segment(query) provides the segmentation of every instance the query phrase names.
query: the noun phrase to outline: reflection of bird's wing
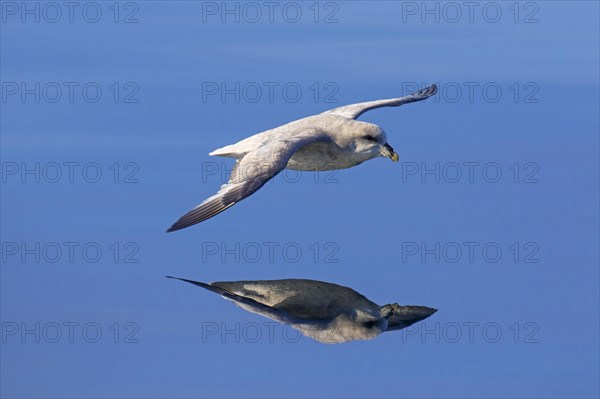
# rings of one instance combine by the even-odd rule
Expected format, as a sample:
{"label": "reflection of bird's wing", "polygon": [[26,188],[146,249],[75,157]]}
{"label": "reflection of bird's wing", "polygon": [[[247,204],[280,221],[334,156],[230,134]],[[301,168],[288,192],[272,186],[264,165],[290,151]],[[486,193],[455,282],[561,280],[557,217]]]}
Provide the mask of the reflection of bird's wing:
{"label": "reflection of bird's wing", "polygon": [[399,306],[388,319],[388,326],[387,331],[399,330],[405,328],[430,316],[437,311],[437,309],[421,306]]}
{"label": "reflection of bird's wing", "polygon": [[286,279],[282,280],[252,281],[216,282],[212,284],[228,291],[283,311],[291,317],[305,322],[330,321],[341,314],[354,315],[357,309],[368,311],[379,316],[379,306],[375,304],[359,293],[347,287],[320,281],[300,279]]}
{"label": "reflection of bird's wing", "polygon": [[208,284],[196,281],[169,276],[166,277],[176,279],[196,285],[218,294],[227,299],[232,301],[244,309],[253,313],[256,313],[279,322],[291,324],[297,322],[283,311],[261,303],[252,299],[230,292],[227,290],[217,286],[212,283]]}
{"label": "reflection of bird's wing", "polygon": [[170,232],[185,228],[208,219],[223,211],[257,191],[269,180],[285,168],[289,160],[297,150],[306,145],[314,142],[331,140],[321,131],[314,128],[302,130],[280,139],[268,141],[258,148],[249,152],[242,158],[237,160],[228,183],[222,186],[218,192],[184,215],[166,231]]}
{"label": "reflection of bird's wing", "polygon": [[340,107],[324,112],[324,114],[333,114],[355,119],[365,112],[374,109],[382,107],[394,107],[413,102],[416,102],[424,100],[433,95],[437,92],[437,86],[435,84],[411,94],[399,98],[378,100],[367,102],[352,104]]}

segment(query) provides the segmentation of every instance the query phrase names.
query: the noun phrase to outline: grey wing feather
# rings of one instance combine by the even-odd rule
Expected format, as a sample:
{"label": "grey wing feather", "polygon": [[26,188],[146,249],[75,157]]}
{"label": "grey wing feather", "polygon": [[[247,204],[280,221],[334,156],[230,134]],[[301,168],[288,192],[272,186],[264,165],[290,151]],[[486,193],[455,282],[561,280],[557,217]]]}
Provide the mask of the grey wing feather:
{"label": "grey wing feather", "polygon": [[220,295],[225,298],[234,302],[240,306],[252,312],[271,318],[271,319],[286,323],[290,323],[295,322],[285,311],[273,308],[254,300],[231,292],[218,286],[214,285],[214,283],[208,284],[201,282],[175,277],[166,276],[168,278],[184,281],[203,288]]}
{"label": "grey wing feather", "polygon": [[250,152],[236,162],[228,183],[222,186],[218,192],[184,215],[166,231],[170,232],[179,230],[204,221],[220,213],[254,193],[273,177],[283,170],[292,156],[301,147],[312,142],[328,140],[329,138],[317,129],[307,129],[289,138],[269,141],[257,149]]}
{"label": "grey wing feather", "polygon": [[227,209],[244,198],[241,194],[243,188],[238,185],[225,185],[218,193],[210,197],[195,208],[179,218],[166,232],[171,232],[179,230],[201,222],[210,218]]}
{"label": "grey wing feather", "polygon": [[393,107],[405,104],[424,100],[437,93],[437,87],[434,83],[433,85],[403,97],[390,99],[380,100],[353,104],[340,107],[327,111],[323,114],[333,114],[355,119],[364,113],[370,110],[382,107]]}
{"label": "grey wing feather", "polygon": [[216,282],[211,285],[217,286],[235,294],[250,298],[279,310],[283,310],[291,317],[306,322],[310,320],[317,320],[332,319],[343,313],[353,313],[356,306],[365,309],[379,310],[379,306],[353,289],[335,284],[320,281],[301,279],[285,279],[281,280],[251,281]]}

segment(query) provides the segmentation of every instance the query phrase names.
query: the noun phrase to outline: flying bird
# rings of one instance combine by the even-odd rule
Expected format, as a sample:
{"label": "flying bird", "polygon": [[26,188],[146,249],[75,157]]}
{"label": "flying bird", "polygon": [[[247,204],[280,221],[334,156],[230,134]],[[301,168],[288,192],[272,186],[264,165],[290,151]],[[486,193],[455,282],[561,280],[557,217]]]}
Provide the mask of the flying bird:
{"label": "flying bird", "polygon": [[351,288],[320,281],[300,279],[219,282],[205,283],[176,277],[166,276],[196,285],[218,294],[246,310],[290,326],[298,330],[304,335],[322,343],[341,343],[356,340],[369,340],[385,332],[403,329],[432,315],[437,309],[421,306],[400,306],[396,303],[379,306]]}
{"label": "flying bird", "polygon": [[307,171],[323,171],[350,168],[368,160],[379,157],[387,157],[397,163],[399,156],[388,143],[386,134],[382,128],[375,124],[356,120],[360,115],[370,110],[382,107],[393,107],[424,100],[438,92],[435,84],[404,97],[352,104],[336,108],[317,115],[309,116],[252,136],[238,142],[213,151],[208,155],[236,158],[235,164],[227,184],[222,185],[219,191],[185,214],[166,231],[169,232],[179,230],[204,221],[220,213],[254,193],[272,178],[284,169]]}

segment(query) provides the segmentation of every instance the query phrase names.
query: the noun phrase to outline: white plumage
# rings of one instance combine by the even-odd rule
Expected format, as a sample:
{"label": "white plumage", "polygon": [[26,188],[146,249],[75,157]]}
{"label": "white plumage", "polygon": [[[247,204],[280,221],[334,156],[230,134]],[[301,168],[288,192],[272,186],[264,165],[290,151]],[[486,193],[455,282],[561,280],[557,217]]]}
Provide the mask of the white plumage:
{"label": "white plumage", "polygon": [[319,171],[350,168],[370,159],[378,157],[388,157],[394,161],[398,161],[398,156],[387,142],[387,134],[377,125],[356,120],[363,112],[380,107],[390,107],[423,100],[435,94],[438,88],[433,85],[415,93],[399,98],[367,102],[349,105],[333,109],[320,114],[300,119],[279,127],[254,135],[239,142],[213,151],[210,155],[236,158],[236,162],[228,183],[222,186],[218,192],[184,215],[166,231],[170,232],[185,228],[208,219],[223,211],[257,191],[270,179],[286,168],[295,170],[312,171]]}

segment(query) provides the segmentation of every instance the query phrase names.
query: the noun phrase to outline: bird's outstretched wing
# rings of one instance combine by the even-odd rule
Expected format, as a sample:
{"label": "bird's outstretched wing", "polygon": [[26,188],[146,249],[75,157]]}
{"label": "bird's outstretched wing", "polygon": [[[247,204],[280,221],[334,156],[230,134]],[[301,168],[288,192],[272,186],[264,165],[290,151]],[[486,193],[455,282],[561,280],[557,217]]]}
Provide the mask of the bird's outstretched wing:
{"label": "bird's outstretched wing", "polygon": [[340,107],[325,112],[322,114],[333,114],[355,119],[364,113],[370,110],[382,107],[394,107],[413,102],[416,102],[424,100],[437,93],[437,86],[434,84],[428,87],[411,94],[398,98],[379,100],[353,104]]}
{"label": "bird's outstretched wing", "polygon": [[212,283],[209,284],[177,277],[167,276],[166,277],[183,281],[206,289],[234,302],[239,306],[250,312],[258,314],[283,323],[292,323],[296,321],[289,316],[286,312],[261,303],[255,300],[229,291]]}
{"label": "bird's outstretched wing", "polygon": [[289,160],[297,150],[308,144],[320,141],[327,141],[331,139],[319,129],[312,128],[299,131],[298,133],[284,139],[276,139],[267,142],[255,150],[249,152],[242,158],[237,160],[228,183],[222,186],[218,192],[184,215],[166,231],[170,232],[179,230],[204,221],[227,209],[255,192],[286,167]]}
{"label": "bird's outstretched wing", "polygon": [[321,281],[301,279],[283,279],[281,280],[241,281],[214,282],[210,284],[216,286],[234,294],[249,298],[279,310],[285,311],[289,316],[306,323],[310,321],[331,320],[343,313],[350,315],[354,313],[357,306],[364,311],[371,311],[379,317],[379,306],[369,300],[351,288]]}

